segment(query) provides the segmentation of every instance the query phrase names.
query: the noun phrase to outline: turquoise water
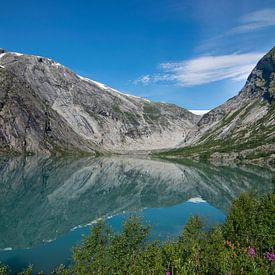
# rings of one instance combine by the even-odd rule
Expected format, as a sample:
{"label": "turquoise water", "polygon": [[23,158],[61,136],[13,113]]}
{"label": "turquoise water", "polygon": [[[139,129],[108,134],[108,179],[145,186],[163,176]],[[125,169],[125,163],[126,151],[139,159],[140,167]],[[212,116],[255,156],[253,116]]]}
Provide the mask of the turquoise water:
{"label": "turquoise water", "polygon": [[180,164],[143,159],[136,159],[123,157],[111,158],[51,158],[24,157],[20,158],[0,158],[0,261],[9,264],[15,273],[32,262],[35,271],[41,270],[48,273],[61,263],[70,264],[71,249],[80,241],[82,234],[89,234],[91,225],[97,218],[102,217],[116,231],[120,231],[122,223],[129,213],[137,212],[142,217],[144,222],[154,225],[149,238],[163,239],[176,237],[182,230],[184,225],[190,216],[198,215],[205,219],[210,224],[223,222],[227,211],[232,201],[242,191],[252,191],[260,195],[272,189],[271,173],[268,169],[252,166],[227,167],[223,166],[215,166],[202,163],[184,162]]}

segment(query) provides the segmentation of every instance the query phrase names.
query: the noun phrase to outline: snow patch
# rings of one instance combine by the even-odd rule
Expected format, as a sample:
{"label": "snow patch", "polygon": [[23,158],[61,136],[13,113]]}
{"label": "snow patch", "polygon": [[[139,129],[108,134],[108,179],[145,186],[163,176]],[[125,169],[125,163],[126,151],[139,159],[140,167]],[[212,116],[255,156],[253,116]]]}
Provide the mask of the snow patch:
{"label": "snow patch", "polygon": [[6,247],[8,248],[0,249],[2,251],[12,251],[12,248],[10,247]]}
{"label": "snow patch", "polygon": [[4,53],[0,54],[0,59],[7,54],[6,53],[5,51]]}
{"label": "snow patch", "polygon": [[24,54],[21,53],[13,52],[11,53],[17,56],[22,56]]}
{"label": "snow patch", "polygon": [[54,241],[53,239],[48,239],[50,240],[43,240],[44,243],[50,243]]}
{"label": "snow patch", "polygon": [[52,66],[57,67],[62,67],[64,66],[59,63],[54,61],[53,60]]}
{"label": "snow patch", "polygon": [[123,93],[104,84],[90,79],[85,77],[83,77],[79,75],[77,75],[79,78],[83,80],[91,83],[97,86],[101,89],[111,92],[114,92],[120,94],[124,96],[135,98],[137,98],[145,101],[150,102],[150,100],[137,96],[132,95],[125,93]]}
{"label": "snow patch", "polygon": [[201,116],[209,112],[211,110],[188,110],[194,114],[198,115],[202,115]]}
{"label": "snow patch", "polygon": [[194,203],[203,203],[207,202],[200,197],[193,197],[195,198],[191,198],[187,201],[189,202]]}
{"label": "snow patch", "polygon": [[120,213],[119,213],[107,216],[107,217],[98,218],[98,219],[91,221],[91,222],[84,225],[79,225],[74,227],[69,231],[75,231],[76,229],[83,228],[89,226],[90,226],[97,223],[101,220],[104,219],[108,220],[114,218],[116,216],[120,215],[122,213],[123,214],[127,212],[123,211]]}
{"label": "snow patch", "polygon": [[101,218],[98,218],[98,219],[91,221],[91,222],[84,225],[79,225],[74,227],[69,231],[74,231],[80,228],[84,228],[85,227],[93,225],[91,224],[96,224],[97,222],[101,220]]}
{"label": "snow patch", "polygon": [[17,56],[22,56],[23,54],[15,52],[5,52],[1,54],[0,55],[0,59],[6,55],[7,54],[11,54]]}

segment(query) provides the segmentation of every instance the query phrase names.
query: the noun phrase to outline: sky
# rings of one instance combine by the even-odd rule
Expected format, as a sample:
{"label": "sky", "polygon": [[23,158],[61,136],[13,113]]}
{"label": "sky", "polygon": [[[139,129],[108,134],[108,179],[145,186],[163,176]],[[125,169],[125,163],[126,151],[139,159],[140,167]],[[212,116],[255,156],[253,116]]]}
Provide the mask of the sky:
{"label": "sky", "polygon": [[0,48],[12,51],[49,57],[71,69],[81,75],[105,84],[120,91],[153,100],[176,104],[189,109],[212,109],[238,93],[244,84],[248,75],[261,57],[275,45],[275,0],[153,0],[86,0],[49,0],[45,1],[33,0],[10,0],[0,2]]}

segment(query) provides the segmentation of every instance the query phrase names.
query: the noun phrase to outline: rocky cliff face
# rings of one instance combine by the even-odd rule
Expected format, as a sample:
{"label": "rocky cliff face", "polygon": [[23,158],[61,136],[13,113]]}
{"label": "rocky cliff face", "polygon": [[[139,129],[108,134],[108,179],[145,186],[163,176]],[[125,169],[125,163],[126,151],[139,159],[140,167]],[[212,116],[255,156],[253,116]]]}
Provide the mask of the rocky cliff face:
{"label": "rocky cliff face", "polygon": [[62,65],[47,58],[0,51],[0,153],[40,153],[49,154],[53,152],[87,152],[92,154],[98,152],[126,152],[140,150],[146,150],[175,147],[182,140],[199,119],[199,117],[182,108],[169,104],[159,103],[121,93],[100,83],[81,77]]}
{"label": "rocky cliff face", "polygon": [[264,159],[274,164],[275,146],[275,48],[274,48],[261,59],[250,75],[244,87],[238,95],[206,114],[201,118],[180,107],[174,105],[154,102],[145,99],[124,94],[98,82],[81,77],[62,65],[47,58],[0,51],[0,153],[41,153],[45,154],[71,152],[75,152],[95,154],[99,152],[109,152],[128,153],[134,151],[165,149],[176,147],[181,147],[161,156],[204,158],[218,160],[232,160],[237,158],[241,160],[256,161]]}
{"label": "rocky cliff face", "polygon": [[238,95],[204,115],[202,117],[197,124],[188,134],[184,142],[180,143],[180,147],[192,146],[187,149],[180,149],[166,155],[191,156],[199,158],[222,159],[226,160],[238,158],[242,160],[257,161],[263,158],[273,163],[275,155],[275,47],[270,52],[265,55],[258,63],[249,76],[245,85]]}

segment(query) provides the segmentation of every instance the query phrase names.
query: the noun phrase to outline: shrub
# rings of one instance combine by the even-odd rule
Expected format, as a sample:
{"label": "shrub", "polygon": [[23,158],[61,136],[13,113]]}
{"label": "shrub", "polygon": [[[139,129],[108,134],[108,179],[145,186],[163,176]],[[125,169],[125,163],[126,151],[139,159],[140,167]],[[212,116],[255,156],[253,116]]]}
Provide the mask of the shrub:
{"label": "shrub", "polygon": [[[176,240],[168,240],[164,242],[154,241],[148,241],[147,237],[150,231],[150,226],[144,225],[138,217],[134,216],[125,221],[121,232],[115,234],[102,220],[92,227],[90,236],[84,238],[80,245],[73,250],[73,265],[67,268],[63,266],[58,267],[52,274],[60,275],[75,274],[164,274],[168,272],[175,275],[180,274],[275,274],[274,231],[275,226],[274,193],[270,193],[257,200],[252,194],[241,194],[239,198],[234,201],[230,210],[225,224],[206,230],[202,221],[197,217],[192,217],[185,226],[184,230]],[[0,265],[0,274],[9,274],[6,266]],[[22,274],[31,274],[32,270],[30,266]]]}

